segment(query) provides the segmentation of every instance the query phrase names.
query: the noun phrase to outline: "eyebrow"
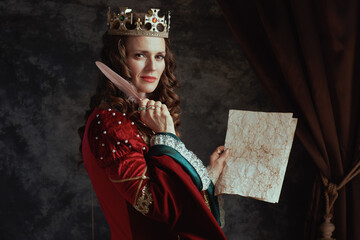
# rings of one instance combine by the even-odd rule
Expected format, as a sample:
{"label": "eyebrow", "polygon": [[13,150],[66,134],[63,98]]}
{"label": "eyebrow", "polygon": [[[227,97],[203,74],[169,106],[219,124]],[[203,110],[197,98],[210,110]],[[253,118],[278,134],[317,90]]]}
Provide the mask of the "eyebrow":
{"label": "eyebrow", "polygon": [[[135,52],[148,53],[152,53],[150,51],[144,50],[133,50],[129,52]],[[163,54],[167,53],[164,51],[159,51],[155,53],[158,54],[160,53]]]}

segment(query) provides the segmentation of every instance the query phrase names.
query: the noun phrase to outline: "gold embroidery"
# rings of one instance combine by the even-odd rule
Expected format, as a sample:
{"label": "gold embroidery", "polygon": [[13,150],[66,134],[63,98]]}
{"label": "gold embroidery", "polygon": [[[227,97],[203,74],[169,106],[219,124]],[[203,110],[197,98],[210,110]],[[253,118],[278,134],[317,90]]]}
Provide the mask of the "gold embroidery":
{"label": "gold embroidery", "polygon": [[146,170],[147,172],[147,167],[146,167],[142,175],[143,176],[141,176],[130,178],[118,180],[116,180],[109,178],[111,182],[121,183],[122,182],[132,181],[140,179],[149,179],[149,177],[145,176]]}
{"label": "gold embroidery", "polygon": [[134,205],[136,204],[139,192],[144,179],[146,179],[146,176],[145,176],[147,169],[147,167],[146,167],[141,177],[141,180],[138,186],[138,187],[135,197],[133,205]]}
{"label": "gold embroidery", "polygon": [[141,196],[139,198],[139,194],[143,181],[146,179],[150,179],[150,178],[146,176],[147,168],[146,166],[141,176],[130,178],[118,180],[116,180],[109,178],[111,182],[115,182],[118,183],[136,180],[142,179],[141,180],[138,185],[134,200],[133,207],[137,210],[144,215],[146,215],[149,211],[149,206],[153,201],[151,193],[149,189],[148,189],[146,185],[143,187]]}
{"label": "gold embroidery", "polygon": [[153,202],[152,196],[150,191],[147,186],[148,185],[145,185],[142,190],[142,192],[141,196],[137,199],[136,204],[133,205],[134,208],[138,211],[144,215],[148,214],[149,210],[149,207]]}
{"label": "gold embroidery", "polygon": [[203,192],[205,202],[208,208],[211,210],[209,198],[208,193],[206,190],[201,192]]}

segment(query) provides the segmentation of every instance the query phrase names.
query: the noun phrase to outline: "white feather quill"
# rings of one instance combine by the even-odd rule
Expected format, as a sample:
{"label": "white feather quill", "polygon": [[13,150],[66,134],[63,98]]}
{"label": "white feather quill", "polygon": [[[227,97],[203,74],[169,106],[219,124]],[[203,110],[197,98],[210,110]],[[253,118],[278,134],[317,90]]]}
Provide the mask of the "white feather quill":
{"label": "white feather quill", "polygon": [[94,62],[97,66],[106,77],[118,88],[128,96],[129,100],[138,102],[139,103],[144,97],[145,99],[145,93],[139,93],[134,85],[123,78],[112,70],[106,65],[99,61]]}

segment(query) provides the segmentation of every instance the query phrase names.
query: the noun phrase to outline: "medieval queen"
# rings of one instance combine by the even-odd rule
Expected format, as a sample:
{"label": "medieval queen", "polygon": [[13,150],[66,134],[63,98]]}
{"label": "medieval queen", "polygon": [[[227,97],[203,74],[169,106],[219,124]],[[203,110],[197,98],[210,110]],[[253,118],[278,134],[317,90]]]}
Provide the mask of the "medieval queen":
{"label": "medieval queen", "polygon": [[139,97],[137,101],[127,95],[105,76],[101,76],[95,93],[90,102],[90,109],[86,113],[86,126],[79,129],[82,140],[81,148],[84,164],[104,214],[110,227],[112,240],[127,239],[157,239],[226,239],[220,227],[218,202],[214,194],[214,185],[223,168],[229,153],[220,145],[210,157],[210,162],[207,169],[196,155],[187,149],[179,137],[180,114],[179,97],[174,91],[179,85],[174,73],[176,67],[174,58],[169,48],[170,13],[166,16],[159,17],[159,9],[152,9],[146,14],[135,13],[130,8],[119,8],[119,12],[111,12],[109,7],[108,18],[109,30],[103,35],[103,46],[101,54],[101,62],[123,78],[134,87]]}

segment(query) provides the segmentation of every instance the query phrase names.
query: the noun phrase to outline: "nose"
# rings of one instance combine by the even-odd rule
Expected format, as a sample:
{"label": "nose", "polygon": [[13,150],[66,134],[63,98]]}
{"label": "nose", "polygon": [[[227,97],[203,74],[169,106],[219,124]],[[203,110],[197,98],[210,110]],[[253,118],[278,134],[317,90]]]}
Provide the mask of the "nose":
{"label": "nose", "polygon": [[155,71],[156,69],[156,60],[153,58],[148,58],[147,61],[147,70],[151,71]]}

